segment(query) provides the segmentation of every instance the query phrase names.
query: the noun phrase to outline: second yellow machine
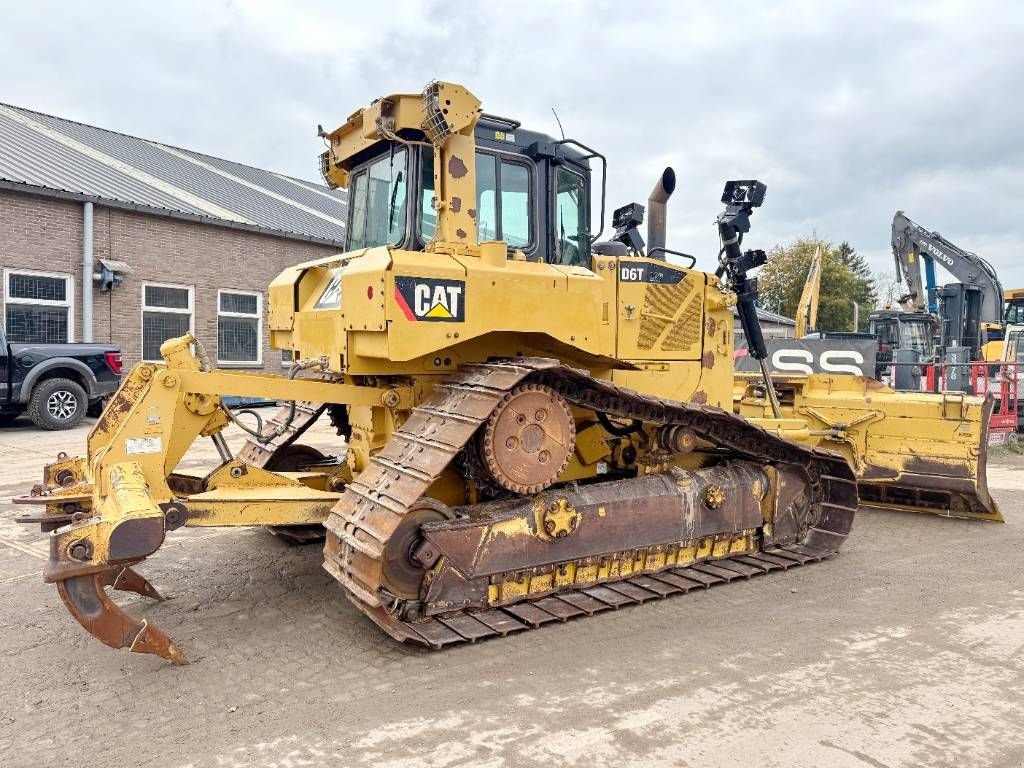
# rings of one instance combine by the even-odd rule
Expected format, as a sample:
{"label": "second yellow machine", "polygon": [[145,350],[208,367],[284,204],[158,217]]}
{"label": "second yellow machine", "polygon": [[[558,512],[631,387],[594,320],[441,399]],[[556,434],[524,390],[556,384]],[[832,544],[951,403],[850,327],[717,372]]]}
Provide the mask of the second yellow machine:
{"label": "second yellow machine", "polygon": [[[51,463],[35,493],[22,499],[41,508],[23,518],[50,530],[51,554],[46,573],[77,620],[106,644],[184,662],[183,652],[152,623],[127,615],[111,600],[107,587],[159,596],[133,567],[160,547],[167,532],[181,526],[324,524],[324,565],[355,605],[393,637],[434,647],[497,635],[823,559],[837,552],[850,529],[859,496],[844,424],[814,429],[769,387],[748,393],[748,407],[771,409],[763,419],[733,415],[734,308],[756,350],[755,282],[746,276],[765,256],[740,246],[765,187],[754,180],[727,183],[718,224],[723,244],[717,275],[665,259],[665,205],[675,180],[666,170],[648,203],[648,243],[638,233],[643,210],[635,204],[615,211],[616,240],[599,244],[591,234],[591,163],[605,158],[581,144],[526,131],[514,121],[481,113],[479,100],[459,85],[433,82],[423,93],[388,96],[353,114],[328,140],[321,166],[326,180],[349,191],[348,252],[285,270],[268,289],[272,346],[291,351],[296,361],[289,378],[212,370],[191,336],[164,343],[165,365],[137,365],[90,434],[86,457]],[[963,458],[965,482],[931,495],[924,506],[993,509],[976,472],[984,433],[983,402],[967,401],[955,415],[929,411],[950,454]],[[234,417],[219,399],[229,393],[293,401],[242,456],[233,456],[221,432]],[[322,457],[293,441],[324,408],[345,440],[343,458]],[[223,461],[202,478],[174,472],[189,445],[200,435],[214,439]],[[943,464],[931,461],[920,468],[942,474]]]}

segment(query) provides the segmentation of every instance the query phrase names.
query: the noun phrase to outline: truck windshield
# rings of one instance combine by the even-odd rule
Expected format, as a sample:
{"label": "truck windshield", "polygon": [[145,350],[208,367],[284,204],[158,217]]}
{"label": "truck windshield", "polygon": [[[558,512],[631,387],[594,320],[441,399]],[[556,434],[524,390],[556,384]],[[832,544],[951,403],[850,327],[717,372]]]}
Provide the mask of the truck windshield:
{"label": "truck windshield", "polygon": [[350,181],[348,251],[385,245],[396,245],[402,241],[404,234],[407,179],[408,174],[406,149],[400,148],[354,172]]}

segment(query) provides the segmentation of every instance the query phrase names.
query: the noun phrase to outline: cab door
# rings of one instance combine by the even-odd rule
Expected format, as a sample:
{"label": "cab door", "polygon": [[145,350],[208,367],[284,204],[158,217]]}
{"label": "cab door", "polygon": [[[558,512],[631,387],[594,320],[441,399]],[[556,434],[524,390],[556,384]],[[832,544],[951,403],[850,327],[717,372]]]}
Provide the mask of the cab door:
{"label": "cab door", "polygon": [[617,260],[617,317],[618,321],[617,358],[629,360],[669,361],[700,360],[703,350],[703,331],[705,274],[699,271],[689,270],[654,259],[642,257],[622,257]]}

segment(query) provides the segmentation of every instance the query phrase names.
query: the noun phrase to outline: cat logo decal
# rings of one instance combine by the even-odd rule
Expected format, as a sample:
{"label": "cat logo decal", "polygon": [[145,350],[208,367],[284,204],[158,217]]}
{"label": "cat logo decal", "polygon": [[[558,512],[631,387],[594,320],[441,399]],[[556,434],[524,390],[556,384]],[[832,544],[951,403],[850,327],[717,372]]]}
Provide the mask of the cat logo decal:
{"label": "cat logo decal", "polygon": [[463,322],[465,318],[465,282],[458,280],[396,276],[395,281],[395,299],[402,313],[411,321]]}

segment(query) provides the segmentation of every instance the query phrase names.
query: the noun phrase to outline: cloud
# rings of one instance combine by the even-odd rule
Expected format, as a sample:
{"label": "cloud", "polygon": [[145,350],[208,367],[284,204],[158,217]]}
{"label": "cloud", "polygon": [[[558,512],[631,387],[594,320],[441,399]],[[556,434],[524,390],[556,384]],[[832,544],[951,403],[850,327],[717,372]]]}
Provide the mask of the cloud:
{"label": "cloud", "polygon": [[419,90],[430,79],[451,79],[469,86],[492,112],[516,117],[532,128],[557,133],[551,107],[556,107],[568,134],[604,152],[609,158],[609,205],[643,200],[663,166],[673,164],[681,182],[669,212],[671,247],[698,254],[702,267],[709,268],[717,248],[713,219],[724,179],[758,177],[770,188],[749,243],[766,246],[810,234],[853,243],[880,270],[890,270],[889,223],[896,208],[993,262],[1007,287],[1024,285],[1024,232],[1015,203],[1023,198],[1024,157],[1019,136],[1024,111],[1015,97],[1024,63],[1024,5],[1004,3],[786,2],[755,4],[565,2],[561,3],[392,2],[361,6],[326,1],[297,3],[233,2],[68,4],[57,15],[43,4],[7,3],[0,42],[6,53],[0,100],[315,180],[318,123],[332,129],[356,108],[383,94]]}

